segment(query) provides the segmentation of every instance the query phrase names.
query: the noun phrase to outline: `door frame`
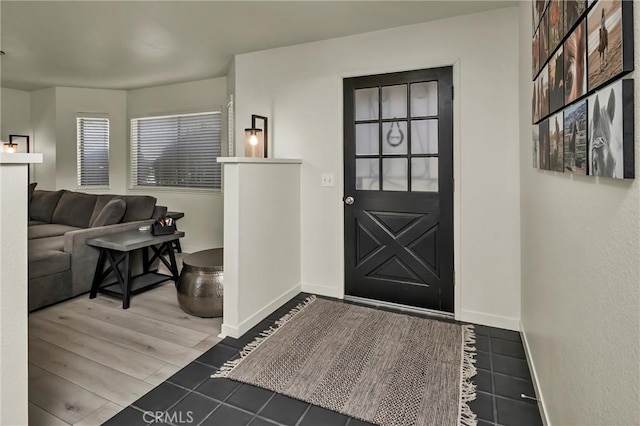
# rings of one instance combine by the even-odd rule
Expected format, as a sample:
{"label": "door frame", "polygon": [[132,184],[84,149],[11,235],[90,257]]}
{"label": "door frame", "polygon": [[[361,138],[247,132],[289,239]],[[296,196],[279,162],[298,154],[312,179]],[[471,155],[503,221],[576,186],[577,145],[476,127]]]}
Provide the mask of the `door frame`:
{"label": "door frame", "polygon": [[453,215],[454,275],[455,279],[454,288],[454,316],[455,320],[461,320],[462,305],[461,300],[463,280],[461,263],[461,153],[460,122],[461,118],[460,103],[460,58],[453,58],[402,63],[391,67],[385,66],[339,72],[336,76],[337,84],[337,97],[340,101],[337,110],[337,119],[340,133],[339,138],[341,142],[337,153],[339,169],[335,171],[338,198],[336,202],[338,206],[338,224],[337,230],[339,245],[338,249],[339,263],[339,292],[334,296],[343,299],[345,295],[345,263],[344,204],[344,122],[343,79],[363,76],[451,66],[453,68],[452,75],[452,81],[455,89],[453,103],[453,174],[455,183],[453,197]]}

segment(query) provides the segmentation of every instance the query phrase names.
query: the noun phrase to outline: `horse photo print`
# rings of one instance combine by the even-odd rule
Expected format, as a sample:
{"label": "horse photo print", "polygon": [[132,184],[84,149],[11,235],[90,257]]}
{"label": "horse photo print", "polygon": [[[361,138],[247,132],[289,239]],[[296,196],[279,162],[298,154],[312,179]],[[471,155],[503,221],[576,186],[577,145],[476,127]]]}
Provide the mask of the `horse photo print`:
{"label": "horse photo print", "polygon": [[625,72],[633,70],[633,21],[632,12],[633,2],[617,0],[599,0],[589,12],[587,20],[588,30],[588,87],[590,91],[599,87]]}
{"label": "horse photo print", "polygon": [[547,13],[549,21],[549,52],[553,52],[555,48],[559,45],[564,36],[564,31],[563,8],[561,0],[551,0]]}
{"label": "horse photo print", "polygon": [[549,41],[548,10],[543,14],[538,31],[539,33],[539,43],[540,49],[539,62],[541,65],[545,63],[549,56]]}
{"label": "horse photo print", "polygon": [[569,107],[564,110],[564,172],[571,173],[577,175],[586,175],[587,167],[587,102],[586,99]]}
{"label": "horse photo print", "polygon": [[564,68],[563,49],[562,45],[554,54],[549,61],[548,65],[549,69],[549,104],[550,112],[554,112],[560,109],[564,106],[564,99],[565,95],[564,90]]}
{"label": "horse photo print", "polygon": [[599,90],[588,99],[588,118],[589,136],[588,143],[589,175],[621,179],[634,177],[633,126],[633,80],[619,80],[614,83]]}
{"label": "horse photo print", "polygon": [[532,40],[532,76],[535,78],[540,68],[539,53],[539,40],[537,31]]}
{"label": "horse photo print", "polygon": [[569,32],[575,23],[580,19],[582,15],[586,10],[586,4],[585,0],[564,0],[564,27],[565,33]]}
{"label": "horse photo print", "polygon": [[539,166],[539,156],[538,152],[539,148],[539,128],[538,124],[533,126],[532,135],[532,164],[534,168],[538,168]]}
{"label": "horse photo print", "polygon": [[541,122],[539,128],[539,169],[545,170],[549,170],[549,121],[548,119]]}
{"label": "horse photo print", "polygon": [[586,21],[583,20],[574,30],[564,43],[564,96],[566,105],[576,100],[585,94],[587,89],[586,60]]}
{"label": "horse photo print", "polygon": [[564,172],[564,162],[563,157],[564,151],[563,147],[564,143],[563,132],[564,134],[563,113],[559,112],[549,118],[549,170],[560,172]]}

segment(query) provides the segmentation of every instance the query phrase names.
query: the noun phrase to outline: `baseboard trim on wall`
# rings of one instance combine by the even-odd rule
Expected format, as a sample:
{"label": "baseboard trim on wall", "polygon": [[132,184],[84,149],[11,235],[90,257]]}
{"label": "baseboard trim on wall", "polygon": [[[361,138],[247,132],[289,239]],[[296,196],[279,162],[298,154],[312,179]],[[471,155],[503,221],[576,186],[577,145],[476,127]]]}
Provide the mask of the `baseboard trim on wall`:
{"label": "baseboard trim on wall", "polygon": [[335,287],[325,286],[307,283],[302,282],[302,291],[305,292],[323,296],[336,298],[340,299],[344,298],[344,294],[343,289]]}
{"label": "baseboard trim on wall", "polygon": [[277,297],[257,312],[236,326],[222,323],[220,338],[228,337],[238,338],[263,320],[278,308],[301,292],[301,284],[298,284]]}
{"label": "baseboard trim on wall", "polygon": [[461,321],[494,327],[516,331],[520,331],[520,320],[515,318],[500,316],[473,311],[462,310],[460,317]]}
{"label": "baseboard trim on wall", "polygon": [[547,413],[546,407],[541,389],[539,385],[538,377],[534,362],[531,354],[530,349],[527,338],[526,331],[521,321],[520,324],[520,329],[527,362],[531,373],[534,388],[538,402],[538,406],[544,426],[551,426],[551,423]]}

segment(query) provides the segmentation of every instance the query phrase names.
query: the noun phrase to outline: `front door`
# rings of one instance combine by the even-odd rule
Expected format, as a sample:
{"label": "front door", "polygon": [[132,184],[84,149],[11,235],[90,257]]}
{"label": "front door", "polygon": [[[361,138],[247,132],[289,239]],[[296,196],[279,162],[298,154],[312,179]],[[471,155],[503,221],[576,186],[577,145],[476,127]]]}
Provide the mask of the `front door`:
{"label": "front door", "polygon": [[344,143],[345,291],[347,295],[448,312],[453,312],[453,110],[452,67],[431,69],[344,79]]}

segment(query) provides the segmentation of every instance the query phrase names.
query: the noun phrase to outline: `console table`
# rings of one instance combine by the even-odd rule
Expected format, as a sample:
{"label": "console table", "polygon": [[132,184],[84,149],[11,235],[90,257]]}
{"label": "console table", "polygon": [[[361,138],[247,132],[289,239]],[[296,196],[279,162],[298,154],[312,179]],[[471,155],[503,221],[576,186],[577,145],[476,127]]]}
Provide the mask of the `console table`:
{"label": "console table", "polygon": [[[172,234],[154,236],[148,231],[131,230],[88,240],[86,244],[100,249],[99,256],[90,293],[90,298],[95,298],[98,292],[123,299],[123,309],[129,309],[131,295],[138,294],[168,280],[172,280],[177,283],[178,273],[174,250],[174,242],[185,236],[185,232],[176,232]],[[142,249],[143,265],[143,273],[137,276],[131,276],[132,265],[130,259],[132,251]],[[149,267],[157,258],[169,268],[171,275],[161,274],[155,271],[150,271]],[[102,284],[103,280],[113,272],[117,279],[116,283]],[[169,263],[163,256],[164,252],[169,255]],[[153,252],[153,256],[149,259],[149,247]],[[121,271],[118,267],[123,261],[124,265]],[[105,269],[105,262],[109,261],[109,266]]]}

